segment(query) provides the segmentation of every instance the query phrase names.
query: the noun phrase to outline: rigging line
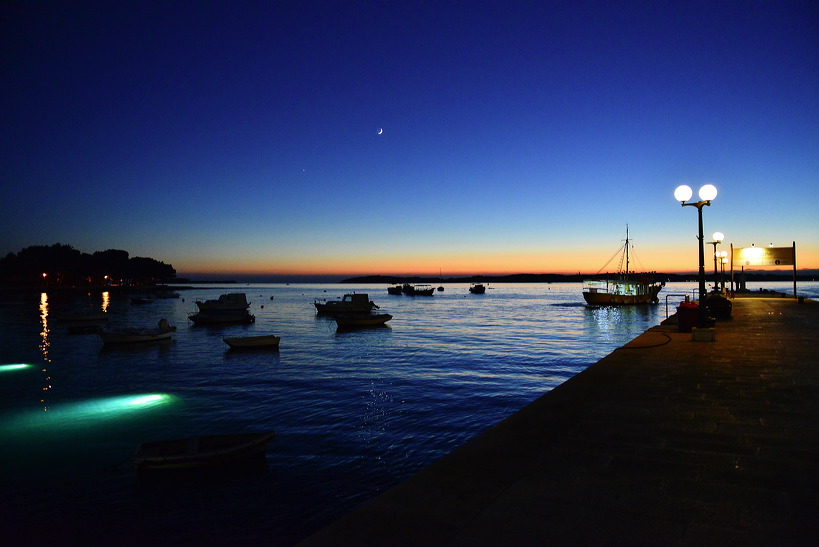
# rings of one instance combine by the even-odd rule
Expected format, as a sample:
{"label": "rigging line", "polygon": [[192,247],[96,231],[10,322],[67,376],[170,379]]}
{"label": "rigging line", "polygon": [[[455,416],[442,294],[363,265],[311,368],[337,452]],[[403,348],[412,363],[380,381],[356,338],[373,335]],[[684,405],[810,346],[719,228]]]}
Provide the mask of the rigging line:
{"label": "rigging line", "polygon": [[624,246],[620,246],[606,263],[597,271],[595,275],[599,275],[612,261],[613,260],[620,254]]}
{"label": "rigging line", "polygon": [[[638,256],[637,256],[633,246],[632,247],[631,255],[638,264],[640,271],[644,271],[643,272],[647,271],[645,267],[640,260]],[[637,271],[637,269],[634,270]]]}

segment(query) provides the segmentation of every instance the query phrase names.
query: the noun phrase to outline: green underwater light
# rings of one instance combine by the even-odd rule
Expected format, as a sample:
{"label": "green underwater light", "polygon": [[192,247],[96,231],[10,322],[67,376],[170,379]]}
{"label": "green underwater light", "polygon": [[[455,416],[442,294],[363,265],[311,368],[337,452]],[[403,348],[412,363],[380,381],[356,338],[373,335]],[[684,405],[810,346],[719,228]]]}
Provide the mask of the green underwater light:
{"label": "green underwater light", "polygon": [[60,412],[67,417],[84,418],[102,417],[127,413],[171,402],[172,396],[164,394],[144,394],[146,395],[125,396],[96,399],[66,405]]}
{"label": "green underwater light", "polygon": [[7,431],[40,430],[44,429],[53,430],[71,428],[82,428],[111,422],[136,416],[144,412],[155,411],[164,406],[173,403],[176,398],[170,394],[154,393],[93,399],[66,403],[55,403],[49,406],[48,410],[35,412],[30,411],[21,413],[15,416],[10,416],[2,424]]}
{"label": "green underwater light", "polygon": [[34,367],[33,365],[21,363],[17,364],[10,364],[0,365],[0,372],[7,372],[25,369]]}

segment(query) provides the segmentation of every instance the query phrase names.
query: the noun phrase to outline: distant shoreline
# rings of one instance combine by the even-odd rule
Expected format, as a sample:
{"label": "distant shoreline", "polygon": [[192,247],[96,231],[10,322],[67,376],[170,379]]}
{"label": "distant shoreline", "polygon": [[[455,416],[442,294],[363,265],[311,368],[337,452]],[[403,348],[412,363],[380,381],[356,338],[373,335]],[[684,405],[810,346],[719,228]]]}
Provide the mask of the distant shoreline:
{"label": "distant shoreline", "polygon": [[[452,283],[561,283],[582,282],[586,280],[601,280],[613,274],[513,274],[511,275],[480,275],[442,278],[438,277],[404,276],[393,276],[377,275],[353,277],[338,281],[345,284],[402,283],[425,283],[429,284]],[[744,272],[745,282],[783,281],[793,281],[793,273],[754,273]],[[657,281],[674,282],[697,282],[697,274],[684,274],[654,273],[650,275]],[[816,281],[818,276],[806,274],[796,275],[797,282],[807,282]],[[707,274],[707,282],[713,282],[713,273]],[[726,273],[726,282],[730,282],[730,276]],[[735,279],[740,274],[735,273]]]}
{"label": "distant shoreline", "polygon": [[[485,283],[580,283],[587,280],[601,280],[607,278],[607,274],[514,274],[510,275],[484,275],[441,277],[377,275],[359,276],[342,279],[322,280],[294,277],[272,280],[261,277],[236,280],[229,279],[213,280],[195,280],[188,278],[181,278],[158,285],[122,286],[56,286],[0,284],[0,293],[27,292],[93,292],[136,293],[154,292],[164,290],[190,290],[210,286],[215,289],[222,288],[236,292],[241,287],[248,284],[383,284],[406,283],[428,284]],[[793,273],[755,273],[744,272],[745,283],[766,282],[793,282]],[[697,274],[679,274],[658,273],[652,274],[655,280],[667,282],[697,282]],[[812,273],[796,275],[796,282],[815,282],[819,276]],[[707,283],[713,283],[713,274],[707,274]],[[726,274],[726,284],[731,278]]]}

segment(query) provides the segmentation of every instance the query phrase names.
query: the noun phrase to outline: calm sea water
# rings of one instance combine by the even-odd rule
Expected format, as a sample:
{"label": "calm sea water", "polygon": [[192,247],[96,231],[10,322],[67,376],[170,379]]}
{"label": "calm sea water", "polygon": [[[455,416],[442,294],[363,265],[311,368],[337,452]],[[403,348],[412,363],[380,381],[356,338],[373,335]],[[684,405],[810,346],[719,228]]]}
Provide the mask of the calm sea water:
{"label": "calm sea water", "polygon": [[[159,299],[148,305],[132,305],[128,296],[47,294],[7,296],[0,304],[0,473],[3,537],[34,542],[121,543],[186,544],[192,541],[291,544],[411,475],[666,318],[665,294],[692,294],[694,283],[667,285],[657,306],[625,308],[595,308],[584,305],[579,284],[497,284],[482,295],[469,295],[466,285],[448,285],[433,297],[390,296],[383,285],[247,285],[181,290],[181,299]],[[272,429],[278,433],[262,468],[151,479],[135,475],[129,460],[140,441]],[[105,307],[111,312],[110,326],[154,326],[163,317],[179,328],[171,341],[124,348],[104,348],[96,335],[70,335],[54,313]],[[314,299],[333,299],[350,292],[363,292],[394,317],[385,328],[338,333],[333,320],[315,315]],[[200,327],[186,320],[198,300],[238,291],[246,293],[257,322],[247,326]],[[279,351],[231,352],[222,340],[223,335],[267,334],[282,336]],[[801,295],[819,298],[819,283],[800,284]],[[789,283],[765,283],[759,286],[789,292]],[[669,313],[682,297],[670,296]]]}

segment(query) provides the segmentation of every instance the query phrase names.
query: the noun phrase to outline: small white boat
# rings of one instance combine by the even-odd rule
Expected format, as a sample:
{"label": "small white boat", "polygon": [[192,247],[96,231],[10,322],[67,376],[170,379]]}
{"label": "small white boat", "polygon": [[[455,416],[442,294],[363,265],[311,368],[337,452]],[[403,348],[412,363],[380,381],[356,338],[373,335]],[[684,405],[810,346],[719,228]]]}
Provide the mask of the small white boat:
{"label": "small white boat", "polygon": [[152,329],[144,328],[123,328],[97,331],[104,344],[121,344],[141,342],[150,342],[170,339],[172,333],[176,331],[176,327],[169,325],[167,319],[161,319],[157,328]]}
{"label": "small white boat", "polygon": [[257,336],[233,337],[224,337],[223,341],[232,349],[273,348],[278,348],[280,340],[280,337],[272,335],[261,335]]}
{"label": "small white boat", "polygon": [[383,313],[381,314],[361,314],[339,315],[335,317],[338,328],[343,329],[366,327],[375,327],[382,326],[393,317],[389,314]]}
{"label": "small white boat", "polygon": [[155,300],[155,296],[149,295],[147,296],[136,296],[131,298],[131,303],[139,305],[140,304],[146,304],[151,303]]}
{"label": "small white boat", "polygon": [[275,437],[274,431],[268,432],[205,436],[173,440],[158,441],[143,443],[139,446],[133,460],[136,468],[140,470],[163,470],[208,467],[244,461],[250,458],[263,455],[268,445]]}

